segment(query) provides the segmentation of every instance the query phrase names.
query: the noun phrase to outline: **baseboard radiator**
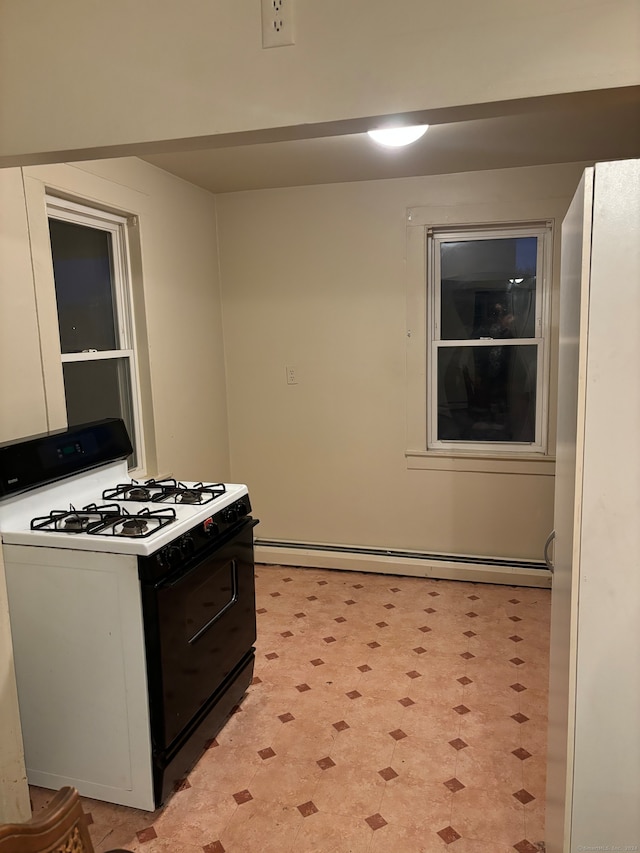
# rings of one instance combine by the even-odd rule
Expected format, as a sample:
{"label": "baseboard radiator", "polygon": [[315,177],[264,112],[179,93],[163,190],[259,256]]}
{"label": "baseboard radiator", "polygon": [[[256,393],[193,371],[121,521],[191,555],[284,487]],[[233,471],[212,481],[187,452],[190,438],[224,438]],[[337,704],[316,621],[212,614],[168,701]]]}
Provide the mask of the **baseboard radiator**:
{"label": "baseboard radiator", "polygon": [[310,568],[320,568],[421,577],[547,588],[551,587],[551,575],[543,561],[533,561],[458,555],[438,554],[405,550],[396,550],[314,543],[291,542],[279,540],[255,539],[255,562],[263,564]]}

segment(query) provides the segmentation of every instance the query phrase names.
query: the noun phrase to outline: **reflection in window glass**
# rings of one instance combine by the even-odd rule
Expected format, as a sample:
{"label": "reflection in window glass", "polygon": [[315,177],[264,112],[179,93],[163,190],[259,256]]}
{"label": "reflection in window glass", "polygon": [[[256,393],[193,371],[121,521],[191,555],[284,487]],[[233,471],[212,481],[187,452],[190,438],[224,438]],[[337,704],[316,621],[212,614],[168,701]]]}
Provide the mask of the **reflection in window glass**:
{"label": "reflection in window glass", "polygon": [[[115,358],[95,360],[63,362],[63,374],[65,389],[68,423],[72,426],[106,418],[118,417],[124,420],[129,436],[134,436],[133,409],[132,392],[128,359]],[[129,467],[136,467],[135,449],[133,456],[129,458]]]}
{"label": "reflection in window glass", "polygon": [[535,338],[537,237],[517,237],[511,238],[443,242],[440,247],[441,313],[440,339],[445,340],[462,340],[484,338]]}
{"label": "reflection in window glass", "polygon": [[111,234],[106,231],[51,218],[49,222],[60,333],[61,351],[66,354],[92,350],[112,350],[117,348],[112,279]]}
{"label": "reflection in window glass", "polygon": [[438,348],[438,438],[443,441],[535,442],[537,363],[537,347],[533,345],[504,345],[500,346],[455,346]]}

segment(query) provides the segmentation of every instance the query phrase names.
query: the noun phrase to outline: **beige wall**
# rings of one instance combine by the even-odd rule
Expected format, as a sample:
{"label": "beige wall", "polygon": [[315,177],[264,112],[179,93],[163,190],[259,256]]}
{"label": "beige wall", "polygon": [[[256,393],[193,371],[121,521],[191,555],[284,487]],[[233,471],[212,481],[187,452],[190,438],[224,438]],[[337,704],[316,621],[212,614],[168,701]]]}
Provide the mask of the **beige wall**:
{"label": "beige wall", "polygon": [[65,417],[53,286],[44,207],[44,189],[139,217],[132,234],[136,304],[136,323],[145,400],[149,473],[171,473],[183,479],[228,479],[228,448],[223,347],[216,239],[215,200],[210,194],[136,159],[34,167],[24,169],[29,232],[20,169],[0,170],[3,207],[3,227],[0,241],[0,342],[2,359],[0,363],[0,441],[63,426]]}
{"label": "beige wall", "polygon": [[47,420],[36,307],[22,176],[21,169],[0,170],[0,441],[47,430]]}
{"label": "beige wall", "polygon": [[509,0],[460,0],[456,3],[429,3],[419,0],[345,0],[294,0],[296,43],[293,47],[262,50],[259,0],[134,0],[88,3],[84,0],[4,0],[0,5],[0,162],[9,165],[58,159],[79,159],[81,150],[162,140],[185,139],[272,128],[281,128],[628,85],[640,83],[640,7],[636,0],[542,0],[535,3]]}
{"label": "beige wall", "polygon": [[[407,276],[405,265],[407,208],[426,206],[434,211],[434,225],[462,221],[500,221],[508,209],[511,219],[554,218],[559,225],[583,170],[580,164],[455,175],[237,193],[218,196],[220,254],[225,327],[232,478],[249,484],[256,514],[261,520],[258,538],[451,553],[541,559],[543,544],[553,520],[553,476],[514,473],[507,464],[492,474],[408,469],[406,360]],[[298,385],[286,384],[285,366],[296,368]],[[555,383],[550,398],[555,404]]]}

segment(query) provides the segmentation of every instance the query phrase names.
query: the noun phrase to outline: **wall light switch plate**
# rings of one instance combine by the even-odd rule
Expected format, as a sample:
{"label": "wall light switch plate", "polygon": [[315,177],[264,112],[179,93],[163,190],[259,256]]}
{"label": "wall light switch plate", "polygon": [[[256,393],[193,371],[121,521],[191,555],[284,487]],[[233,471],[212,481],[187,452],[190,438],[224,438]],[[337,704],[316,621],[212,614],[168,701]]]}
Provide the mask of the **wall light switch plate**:
{"label": "wall light switch plate", "polygon": [[293,0],[261,0],[262,16],[262,48],[269,48],[290,45],[294,44],[293,9]]}

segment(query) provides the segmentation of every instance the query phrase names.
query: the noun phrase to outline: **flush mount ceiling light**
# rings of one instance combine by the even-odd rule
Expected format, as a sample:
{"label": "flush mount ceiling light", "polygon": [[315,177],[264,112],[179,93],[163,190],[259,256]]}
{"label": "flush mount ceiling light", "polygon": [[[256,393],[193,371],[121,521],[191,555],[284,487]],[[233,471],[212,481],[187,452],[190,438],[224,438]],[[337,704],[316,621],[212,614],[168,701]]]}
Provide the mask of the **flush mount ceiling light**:
{"label": "flush mount ceiling light", "polygon": [[429,125],[413,126],[397,127],[381,129],[369,130],[368,135],[377,143],[387,147],[401,147],[412,143],[416,141],[424,135],[428,129]]}

